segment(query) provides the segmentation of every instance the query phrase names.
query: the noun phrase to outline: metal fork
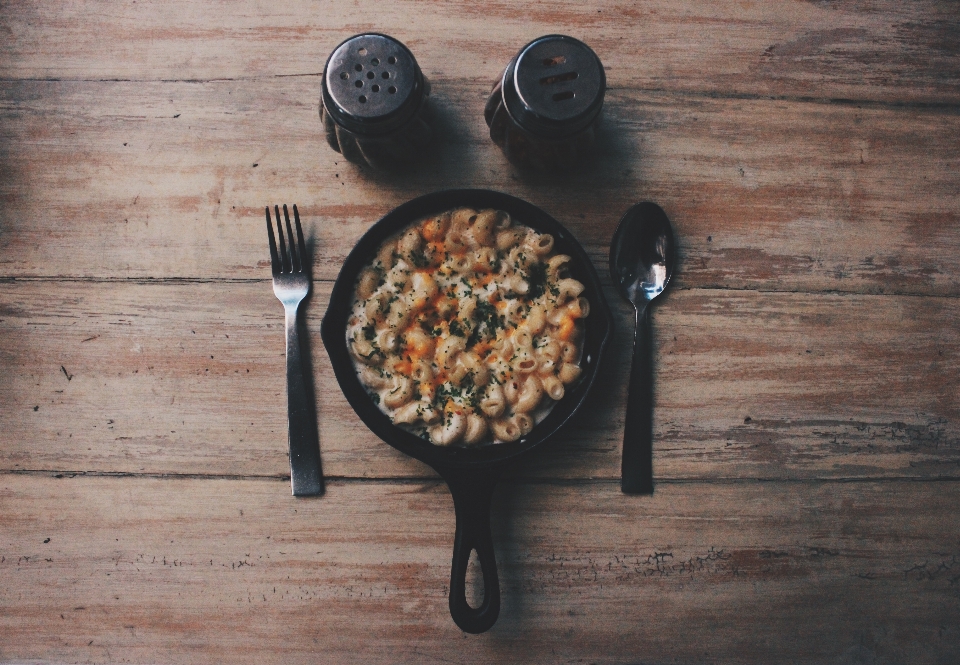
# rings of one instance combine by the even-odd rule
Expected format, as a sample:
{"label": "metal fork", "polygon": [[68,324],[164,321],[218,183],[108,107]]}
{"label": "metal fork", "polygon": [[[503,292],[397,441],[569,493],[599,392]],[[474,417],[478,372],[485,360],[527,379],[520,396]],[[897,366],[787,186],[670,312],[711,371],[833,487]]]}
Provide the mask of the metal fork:
{"label": "metal fork", "polygon": [[306,268],[306,249],[297,206],[293,205],[297,237],[295,243],[288,210],[285,203],[283,209],[288,243],[286,244],[278,206],[274,206],[279,247],[274,235],[269,206],[266,207],[266,221],[268,230],[274,293],[283,304],[285,312],[288,420],[288,435],[292,491],[294,496],[322,495],[324,488],[320,464],[318,431],[313,409],[308,397],[298,332],[297,317],[298,307],[310,290],[310,278]]}

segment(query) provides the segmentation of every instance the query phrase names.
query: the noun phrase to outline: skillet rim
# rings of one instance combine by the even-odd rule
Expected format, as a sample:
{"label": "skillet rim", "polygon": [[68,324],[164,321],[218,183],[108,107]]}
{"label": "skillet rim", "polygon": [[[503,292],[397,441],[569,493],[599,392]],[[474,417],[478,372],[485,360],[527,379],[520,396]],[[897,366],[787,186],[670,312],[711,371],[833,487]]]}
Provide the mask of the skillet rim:
{"label": "skillet rim", "polygon": [[[600,279],[592,262],[580,243],[562,224],[540,208],[520,198],[498,191],[483,189],[448,189],[421,195],[398,206],[383,216],[364,233],[345,259],[331,292],[327,310],[321,322],[321,337],[342,392],[358,416],[376,436],[392,447],[425,463],[437,470],[470,468],[506,462],[536,447],[556,434],[582,406],[594,383],[613,329],[613,316],[602,290]],[[345,332],[352,307],[356,279],[385,239],[422,217],[463,206],[504,210],[520,223],[554,235],[556,248],[573,257],[571,273],[585,285],[585,294],[591,303],[591,314],[584,321],[582,377],[531,432],[515,442],[492,444],[469,448],[460,446],[440,447],[394,425],[371,399],[356,373],[347,345]]]}

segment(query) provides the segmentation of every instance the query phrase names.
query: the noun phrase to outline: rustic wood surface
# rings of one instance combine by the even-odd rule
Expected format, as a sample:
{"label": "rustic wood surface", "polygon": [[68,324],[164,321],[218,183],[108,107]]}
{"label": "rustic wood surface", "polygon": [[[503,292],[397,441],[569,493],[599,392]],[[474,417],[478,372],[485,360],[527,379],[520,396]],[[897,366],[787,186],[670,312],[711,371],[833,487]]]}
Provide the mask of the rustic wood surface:
{"label": "rustic wood surface", "polygon": [[2,480],[4,547],[0,568],[5,584],[0,627],[7,638],[3,655],[10,660],[42,653],[44,661],[301,663],[326,662],[632,663],[665,662],[954,662],[960,655],[960,626],[955,622],[960,566],[959,484],[932,482],[666,483],[642,502],[622,494],[615,482],[503,484],[495,497],[494,521],[505,606],[496,627],[482,636],[465,636],[451,621],[446,608],[453,506],[445,486],[417,481],[333,482],[322,499],[292,501],[285,482],[255,479],[54,477],[32,475],[7,475]]}
{"label": "rustic wood surface", "polygon": [[[0,663],[534,662],[541,663],[952,663],[960,661],[960,55],[960,7],[946,0],[853,2],[516,2],[128,2],[0,2]],[[379,216],[412,197],[453,186],[492,188],[525,198],[555,216],[583,243],[601,275],[617,326],[602,378],[584,409],[556,439],[513,467],[495,494],[493,525],[504,603],[499,622],[480,637],[459,632],[446,609],[454,518],[449,492],[430,469],[378,441],[351,411],[334,379],[318,331],[334,278],[355,241]],[[563,178],[521,172],[509,166],[487,136],[481,113],[490,85],[520,45],[555,31],[584,39],[602,58],[609,79],[598,158]],[[349,164],[325,145],[317,113],[320,73],[329,51],[352,34],[371,30],[389,33],[409,45],[432,83],[437,137],[428,161],[405,174],[377,176]],[[623,211],[643,198],[663,205],[680,240],[680,271],[653,316],[656,338],[655,495],[628,498],[617,487],[631,317],[606,274],[608,242]],[[282,309],[271,288],[262,206],[297,202],[313,252],[314,293],[305,311],[328,493],[312,500],[290,497],[286,449]]]}

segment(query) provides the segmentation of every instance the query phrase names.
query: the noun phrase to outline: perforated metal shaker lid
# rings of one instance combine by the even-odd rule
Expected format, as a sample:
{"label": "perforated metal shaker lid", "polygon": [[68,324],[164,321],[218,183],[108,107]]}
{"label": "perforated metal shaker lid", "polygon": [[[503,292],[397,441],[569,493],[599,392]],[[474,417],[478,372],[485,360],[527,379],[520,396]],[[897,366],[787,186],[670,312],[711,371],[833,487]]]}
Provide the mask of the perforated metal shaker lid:
{"label": "perforated metal shaker lid", "polygon": [[504,73],[502,88],[507,109],[518,125],[534,133],[550,137],[559,137],[575,133],[589,126],[601,111],[605,90],[605,73],[601,62],[597,56],[586,44],[572,37],[561,35],[546,35],[525,46],[511,62]]}
{"label": "perforated metal shaker lid", "polygon": [[412,53],[399,41],[386,35],[371,33],[354,36],[339,45],[329,57],[325,67],[322,86],[323,102],[326,109],[337,123],[354,132],[364,134],[379,134],[399,128],[415,114],[423,98],[424,88],[423,75]]}

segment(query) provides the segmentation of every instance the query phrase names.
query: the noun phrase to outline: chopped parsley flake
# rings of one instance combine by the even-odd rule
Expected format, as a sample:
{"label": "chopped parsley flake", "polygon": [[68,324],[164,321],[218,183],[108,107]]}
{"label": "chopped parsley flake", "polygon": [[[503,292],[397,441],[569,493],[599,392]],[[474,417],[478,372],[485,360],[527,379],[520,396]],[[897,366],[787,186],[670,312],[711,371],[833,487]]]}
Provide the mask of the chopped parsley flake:
{"label": "chopped parsley flake", "polygon": [[547,284],[547,276],[545,264],[537,262],[531,265],[528,270],[529,298],[534,299],[538,298],[544,294]]}
{"label": "chopped parsley flake", "polygon": [[415,250],[409,254],[410,261],[416,268],[426,268],[430,266],[430,262],[423,250]]}

